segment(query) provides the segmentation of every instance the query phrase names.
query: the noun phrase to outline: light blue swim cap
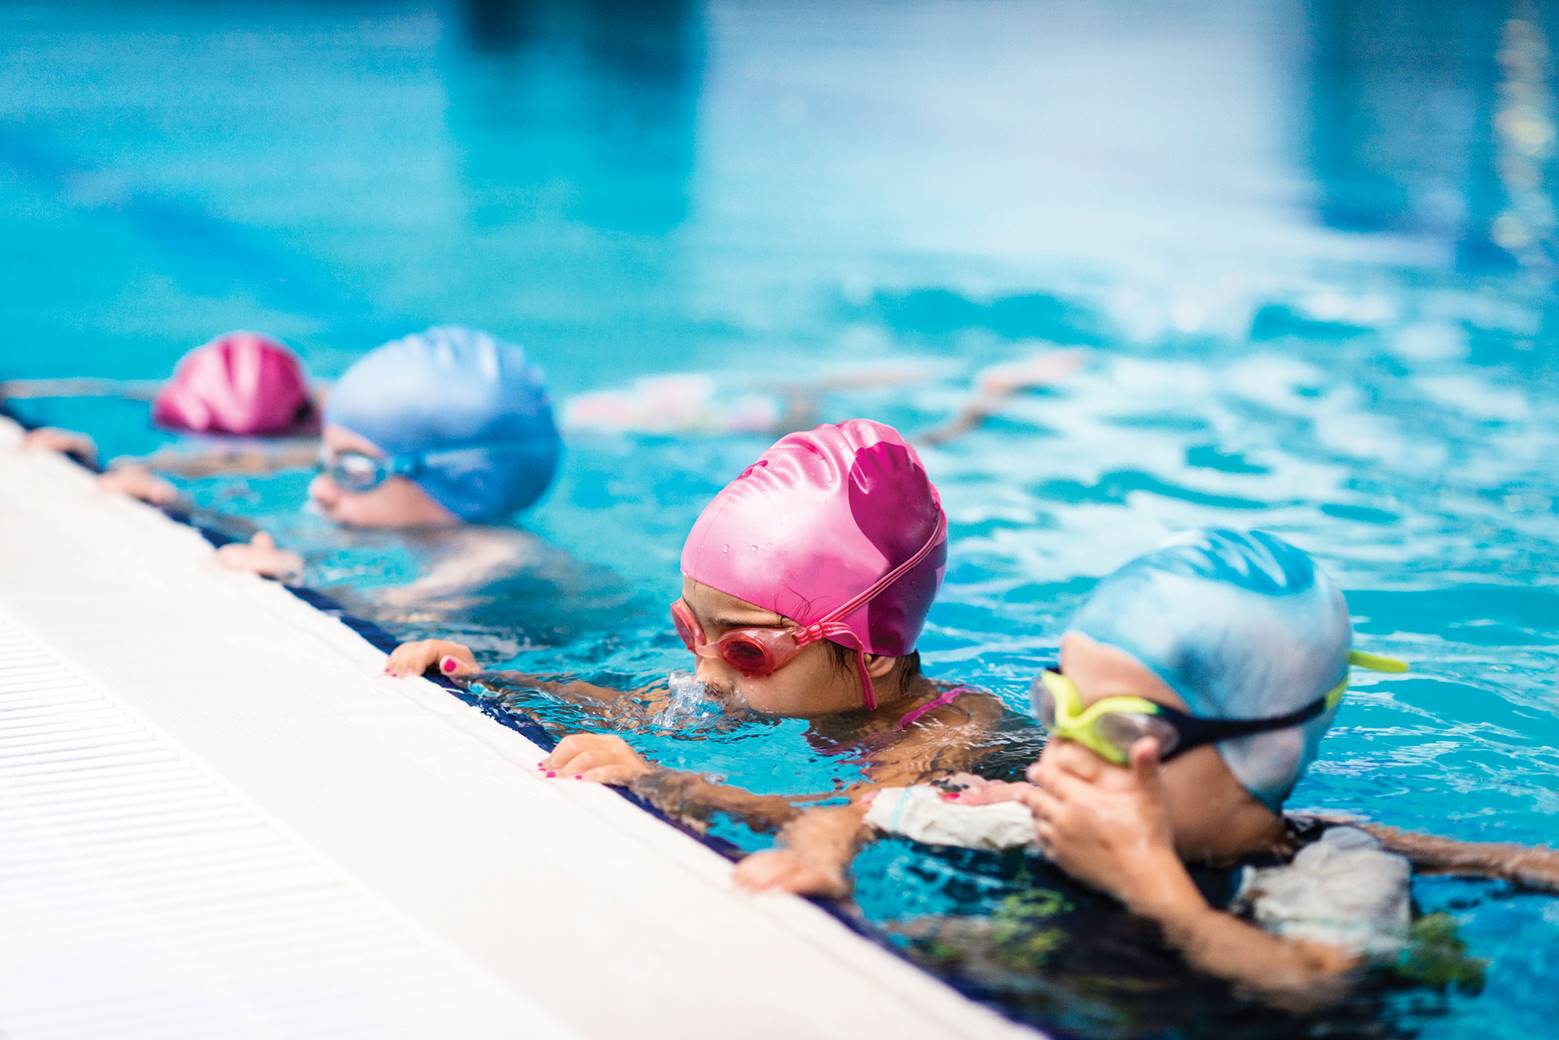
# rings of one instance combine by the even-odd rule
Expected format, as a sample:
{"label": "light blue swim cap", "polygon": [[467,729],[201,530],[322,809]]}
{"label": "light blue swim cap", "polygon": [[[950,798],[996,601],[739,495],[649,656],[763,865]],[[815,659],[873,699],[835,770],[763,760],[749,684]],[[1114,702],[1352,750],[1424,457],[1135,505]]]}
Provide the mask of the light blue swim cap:
{"label": "light blue swim cap", "polygon": [[[1127,563],[1098,583],[1068,629],[1125,651],[1163,679],[1199,718],[1275,718],[1305,707],[1338,687],[1348,677],[1352,632],[1347,606],[1339,589],[1304,551],[1266,532],[1210,529],[1179,534],[1157,549]],[[1320,715],[1294,727],[1221,742],[1215,746],[1235,777],[1260,802],[1277,812],[1316,755],[1320,741],[1335,714],[1335,704]]]}
{"label": "light blue swim cap", "polygon": [[379,346],[354,363],[328,393],[324,407],[324,422],[343,427],[371,441],[389,456],[414,463],[407,475],[442,506],[467,522],[499,520],[534,503],[548,487],[557,469],[561,446],[543,376],[520,347],[468,328],[446,325]]}

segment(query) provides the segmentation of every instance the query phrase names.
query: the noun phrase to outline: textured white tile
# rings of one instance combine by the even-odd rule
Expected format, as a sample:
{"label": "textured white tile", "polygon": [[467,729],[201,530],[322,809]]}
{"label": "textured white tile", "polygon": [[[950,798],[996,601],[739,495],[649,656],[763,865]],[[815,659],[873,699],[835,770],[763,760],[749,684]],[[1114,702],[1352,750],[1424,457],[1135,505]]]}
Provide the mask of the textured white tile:
{"label": "textured white tile", "polygon": [[[383,655],[345,626],[266,581],[220,571],[205,540],[148,508],[97,493],[83,470],[57,459],[5,448],[14,433],[0,419],[0,616],[0,738],[0,878],[29,877],[27,885],[0,884],[0,964],[0,1028],[16,1040],[32,1036],[486,1035],[489,1010],[505,1000],[516,1009],[504,1035],[538,1036],[526,1013],[596,1037],[995,1037],[1032,1034],[979,1007],[800,900],[736,893],[724,859],[602,788],[539,779],[540,749],[426,681],[382,678]],[[151,735],[146,743],[114,744],[115,711]],[[340,983],[308,969],[315,961],[332,965]],[[224,888],[226,876],[249,882],[242,894]]]}

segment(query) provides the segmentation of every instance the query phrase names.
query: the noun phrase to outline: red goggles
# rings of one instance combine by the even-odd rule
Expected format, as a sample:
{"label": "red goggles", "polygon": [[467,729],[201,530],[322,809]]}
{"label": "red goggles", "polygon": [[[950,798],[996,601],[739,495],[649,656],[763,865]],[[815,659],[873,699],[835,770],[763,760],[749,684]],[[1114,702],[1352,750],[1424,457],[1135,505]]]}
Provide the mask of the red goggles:
{"label": "red goggles", "polygon": [[700,625],[685,601],[679,598],[671,604],[671,613],[677,632],[688,649],[697,656],[718,659],[745,676],[767,676],[783,667],[796,657],[808,643],[813,642],[802,629],[753,627],[731,630],[712,643],[708,641]]}
{"label": "red goggles", "polygon": [[860,639],[842,620],[883,591],[923,560],[939,542],[946,529],[946,515],[941,515],[931,536],[915,554],[891,570],[869,588],[813,624],[792,628],[741,628],[727,632],[711,644],[684,599],[673,601],[670,609],[677,632],[688,649],[697,656],[718,659],[744,676],[768,676],[788,664],[809,644],[826,639],[855,650],[865,707],[870,711],[876,708],[874,686],[866,664],[866,651]]}

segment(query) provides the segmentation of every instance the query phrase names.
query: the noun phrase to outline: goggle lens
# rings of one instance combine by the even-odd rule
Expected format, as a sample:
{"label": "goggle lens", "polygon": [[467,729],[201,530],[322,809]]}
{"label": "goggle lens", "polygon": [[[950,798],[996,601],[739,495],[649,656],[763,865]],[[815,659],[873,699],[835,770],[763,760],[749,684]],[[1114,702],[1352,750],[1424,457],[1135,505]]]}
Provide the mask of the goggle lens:
{"label": "goggle lens", "polygon": [[334,482],[349,492],[360,493],[372,490],[384,482],[387,475],[384,465],[373,457],[357,452],[342,452],[327,459],[324,463],[324,468]]}
{"label": "goggle lens", "polygon": [[756,641],[740,635],[731,635],[722,639],[719,644],[719,650],[724,661],[744,675],[766,675],[773,671],[771,656],[766,648]]}
{"label": "goggle lens", "polygon": [[1129,759],[1131,746],[1137,741],[1145,737],[1151,737],[1158,741],[1160,760],[1167,759],[1179,743],[1179,732],[1172,724],[1157,716],[1124,712],[1106,712],[1095,720],[1093,727],[1096,738],[1114,747],[1120,753],[1122,760]]}
{"label": "goggle lens", "polygon": [[1031,702],[1036,716],[1041,725],[1048,730],[1054,730],[1056,713],[1054,697],[1046,685],[1041,682],[1035,684],[1031,694]]}
{"label": "goggle lens", "polygon": [[[728,666],[745,675],[760,676],[771,674],[789,660],[799,648],[788,634],[765,630],[756,635],[753,630],[729,632],[714,644],[709,644],[691,611],[681,599],[672,603],[671,612],[676,630],[687,649],[700,656],[717,656]],[[767,639],[777,640],[781,645],[772,647]]]}
{"label": "goggle lens", "polygon": [[672,612],[675,629],[689,651],[694,651],[698,642],[697,635],[681,612],[674,608]]}
{"label": "goggle lens", "polygon": [[1044,728],[1057,737],[1080,742],[1111,762],[1122,765],[1129,759],[1130,749],[1134,742],[1144,737],[1153,737],[1159,741],[1161,757],[1168,757],[1181,742],[1179,730],[1167,719],[1148,713],[1125,710],[1107,711],[1089,717],[1070,682],[1058,673],[1046,670],[1031,688],[1031,702],[1035,716]]}

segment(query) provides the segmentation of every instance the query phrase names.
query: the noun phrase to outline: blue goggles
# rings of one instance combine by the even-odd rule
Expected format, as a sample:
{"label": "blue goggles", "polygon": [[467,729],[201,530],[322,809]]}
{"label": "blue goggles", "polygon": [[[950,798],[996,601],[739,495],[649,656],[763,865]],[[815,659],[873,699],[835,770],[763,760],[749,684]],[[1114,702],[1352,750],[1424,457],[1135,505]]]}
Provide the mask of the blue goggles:
{"label": "blue goggles", "polygon": [[382,457],[351,450],[331,454],[321,450],[318,468],[343,490],[354,493],[365,493],[378,487],[392,476],[410,477],[421,471],[426,457],[421,453],[410,455]]}
{"label": "blue goggles", "polygon": [[382,457],[353,450],[330,453],[322,448],[319,458],[318,469],[344,490],[353,493],[365,493],[373,490],[392,477],[414,478],[430,470],[481,469],[492,464],[493,459],[506,453],[525,454],[535,451],[534,447],[516,443],[489,442],[470,445]]}

